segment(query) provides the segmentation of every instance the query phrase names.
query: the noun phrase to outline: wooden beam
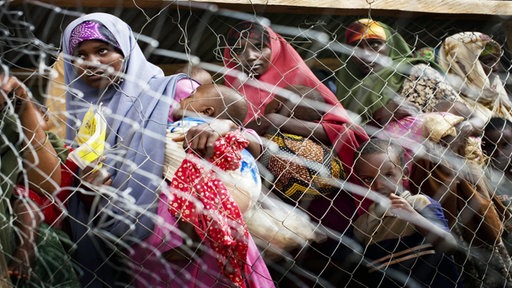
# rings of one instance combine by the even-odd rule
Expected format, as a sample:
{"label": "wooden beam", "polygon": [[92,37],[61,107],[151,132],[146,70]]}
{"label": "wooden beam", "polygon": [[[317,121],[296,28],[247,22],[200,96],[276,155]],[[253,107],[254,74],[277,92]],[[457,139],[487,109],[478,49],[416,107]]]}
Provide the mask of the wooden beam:
{"label": "wooden beam", "polygon": [[499,15],[507,16],[512,15],[512,2],[508,1],[472,0],[348,0],[346,1],[336,0],[239,0],[199,0],[196,2],[203,2],[221,4],[255,5],[269,7],[287,7],[294,12],[305,12],[314,13],[320,11],[329,11],[330,14],[346,13],[346,11],[355,10],[362,11],[367,10],[371,7],[372,11],[397,11],[419,13],[454,14],[477,14],[494,16]]}
{"label": "wooden beam", "polygon": [[[326,13],[343,15],[350,14],[359,14],[370,9],[378,15],[387,14],[395,12],[412,13],[422,13],[460,15],[512,16],[512,1],[474,0],[348,0],[344,1],[340,0],[199,0],[195,3],[214,4],[222,8],[257,11],[264,9],[265,12],[272,12],[322,14]],[[192,1],[132,0],[42,0],[42,2],[61,7],[68,8],[86,7],[93,8],[160,8],[169,5],[176,5],[188,6]],[[34,0],[13,0],[12,5],[35,2]]]}

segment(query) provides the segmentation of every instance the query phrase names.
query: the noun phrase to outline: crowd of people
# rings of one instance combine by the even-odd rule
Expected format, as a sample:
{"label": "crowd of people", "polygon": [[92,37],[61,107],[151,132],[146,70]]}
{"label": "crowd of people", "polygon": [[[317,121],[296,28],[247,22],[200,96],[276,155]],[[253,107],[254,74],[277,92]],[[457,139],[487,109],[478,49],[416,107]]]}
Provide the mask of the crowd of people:
{"label": "crowd of people", "polygon": [[[2,225],[0,271],[3,284],[25,287],[507,287],[512,286],[512,169],[512,101],[500,78],[501,44],[481,32],[462,32],[445,38],[436,48],[413,49],[392,27],[372,19],[360,19],[347,26],[343,40],[352,52],[340,55],[340,66],[335,69],[336,88],[321,81],[287,40],[260,22],[244,21],[230,26],[222,44],[225,74],[217,78],[199,66],[187,65],[171,76],[146,58],[129,24],[112,14],[92,13],[77,18],[66,26],[55,67],[62,79],[51,79],[46,95],[52,102],[38,103],[24,84],[2,66],[1,81],[2,136],[0,140],[3,197],[0,203]],[[47,115],[66,115],[57,120],[67,130],[53,133]]]}

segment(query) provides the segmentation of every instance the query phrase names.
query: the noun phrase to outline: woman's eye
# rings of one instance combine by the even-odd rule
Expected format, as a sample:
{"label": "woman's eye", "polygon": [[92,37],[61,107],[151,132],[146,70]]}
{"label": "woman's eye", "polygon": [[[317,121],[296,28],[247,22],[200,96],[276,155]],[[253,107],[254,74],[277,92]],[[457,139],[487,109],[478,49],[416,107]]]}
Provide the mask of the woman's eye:
{"label": "woman's eye", "polygon": [[259,52],[261,52],[262,51],[264,47],[262,43],[254,43],[253,45],[253,49]]}
{"label": "woman's eye", "polygon": [[86,57],[85,54],[83,54],[79,53],[81,54],[76,54],[74,57],[78,59],[85,60]]}
{"label": "woman's eye", "polygon": [[388,173],[384,175],[385,178],[390,179],[394,176],[393,173]]}
{"label": "woman's eye", "polygon": [[237,55],[239,55],[243,53],[244,49],[241,47],[236,47],[238,48],[234,48],[232,49],[233,53],[235,53]]}
{"label": "woman's eye", "polygon": [[373,182],[373,178],[369,177],[366,177],[362,178],[362,181],[366,184],[371,184]]}
{"label": "woman's eye", "polygon": [[110,51],[106,48],[103,48],[99,49],[98,53],[101,55],[103,55],[109,52]]}
{"label": "woman's eye", "polygon": [[376,40],[372,41],[367,41],[369,47],[374,50],[376,51],[380,51],[379,50],[383,48],[381,47],[385,44],[384,43],[380,41],[375,41]]}

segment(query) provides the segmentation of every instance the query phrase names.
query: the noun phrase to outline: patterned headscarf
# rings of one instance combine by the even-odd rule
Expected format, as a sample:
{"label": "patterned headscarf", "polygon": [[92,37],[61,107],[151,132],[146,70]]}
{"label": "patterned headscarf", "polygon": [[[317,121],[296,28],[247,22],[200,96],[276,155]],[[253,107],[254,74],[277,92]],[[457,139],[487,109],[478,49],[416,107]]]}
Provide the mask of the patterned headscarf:
{"label": "patterned headscarf", "polygon": [[360,19],[356,21],[349,25],[346,31],[345,36],[345,43],[352,44],[356,43],[362,39],[377,39],[381,40],[386,41],[387,39],[386,31],[381,23],[370,19],[364,18],[365,19]]}
{"label": "patterned headscarf", "polygon": [[84,41],[91,40],[100,40],[105,42],[111,45],[120,51],[121,49],[119,44],[112,33],[103,25],[95,21],[84,21],[73,29],[70,36],[69,43],[69,50],[71,55],[73,55],[74,51],[78,46],[78,45]]}

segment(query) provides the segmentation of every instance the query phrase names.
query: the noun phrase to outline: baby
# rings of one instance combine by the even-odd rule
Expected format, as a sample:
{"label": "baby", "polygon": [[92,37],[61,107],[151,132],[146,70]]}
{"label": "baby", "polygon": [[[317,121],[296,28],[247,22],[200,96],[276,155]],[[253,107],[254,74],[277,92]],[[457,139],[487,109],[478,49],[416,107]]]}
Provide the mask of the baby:
{"label": "baby", "polygon": [[[242,149],[240,160],[241,164],[239,170],[229,171],[222,171],[222,181],[233,198],[238,205],[250,232],[254,237],[255,241],[262,240],[267,247],[269,242],[281,249],[297,245],[303,244],[308,240],[316,240],[319,236],[314,231],[314,227],[309,221],[309,217],[276,199],[271,199],[261,194],[262,188],[261,180],[256,160],[246,149]],[[244,97],[234,90],[226,86],[215,84],[206,84],[198,87],[191,95],[180,102],[180,108],[173,112],[174,122],[169,125],[168,130],[164,166],[164,177],[170,181],[174,178],[177,170],[186,156],[186,152],[183,148],[183,135],[191,127],[207,122],[209,118],[231,119],[234,123],[242,123],[247,113],[247,107]]]}
{"label": "baby", "polygon": [[388,140],[376,139],[370,139],[359,148],[357,157],[354,164],[354,173],[361,181],[362,185],[384,197],[389,199],[389,206],[376,202],[370,206],[367,212],[359,217],[354,223],[354,234],[357,240],[363,244],[366,257],[368,261],[368,283],[378,283],[383,287],[404,287],[413,283],[423,287],[456,287],[459,278],[459,274],[453,261],[446,253],[455,251],[457,244],[454,238],[450,233],[440,204],[431,198],[422,194],[412,195],[403,189],[402,182],[408,173],[403,156],[404,152],[402,148]]}

